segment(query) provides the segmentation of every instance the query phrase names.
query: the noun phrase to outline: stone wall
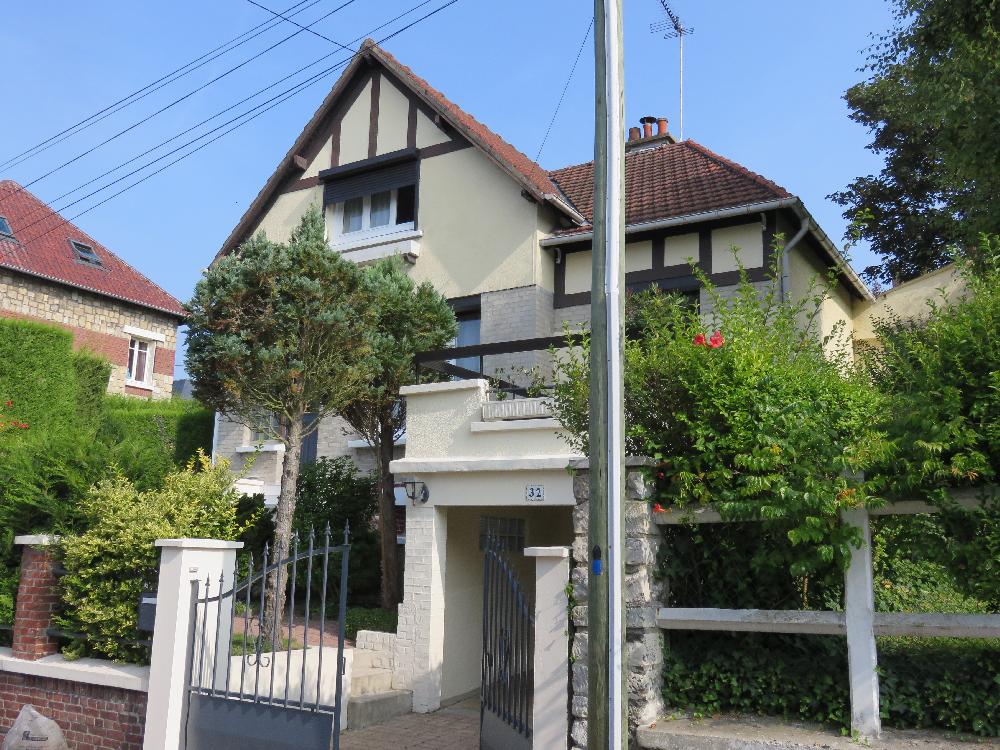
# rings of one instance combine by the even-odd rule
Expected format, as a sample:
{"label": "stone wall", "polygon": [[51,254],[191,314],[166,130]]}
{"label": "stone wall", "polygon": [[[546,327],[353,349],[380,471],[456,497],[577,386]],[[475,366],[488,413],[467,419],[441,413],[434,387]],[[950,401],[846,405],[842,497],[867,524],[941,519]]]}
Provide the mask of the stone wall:
{"label": "stone wall", "polygon": [[[108,392],[158,398],[170,398],[172,389],[178,320],[168,314],[3,269],[0,273],[0,316],[11,317],[58,325],[73,332],[75,349],[87,349],[111,361],[112,369]],[[164,342],[156,342],[152,378],[152,390],[126,385],[125,380],[130,335],[123,330],[127,325],[163,336]]]}
{"label": "stone wall", "polygon": [[[625,574],[628,706],[630,746],[634,746],[636,728],[651,723],[664,713],[662,689],[663,636],[656,623],[656,613],[666,598],[665,583],[656,576],[657,560],[661,539],[658,526],[654,523],[650,502],[653,489],[643,470],[645,459],[630,459],[627,463],[625,503],[626,537],[624,554],[626,567]],[[573,620],[571,694],[571,730],[570,749],[585,750],[587,741],[587,700],[588,678],[587,599],[589,560],[588,530],[589,510],[589,475],[587,461],[573,463],[576,505],[573,518],[575,539],[572,551]]]}

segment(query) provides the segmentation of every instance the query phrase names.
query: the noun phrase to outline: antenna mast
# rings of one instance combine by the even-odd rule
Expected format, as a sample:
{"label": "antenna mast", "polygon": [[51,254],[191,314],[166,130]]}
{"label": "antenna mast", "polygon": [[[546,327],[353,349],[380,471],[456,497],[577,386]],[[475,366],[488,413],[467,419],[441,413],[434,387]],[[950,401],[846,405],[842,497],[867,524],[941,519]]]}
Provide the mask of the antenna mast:
{"label": "antenna mast", "polygon": [[650,31],[654,33],[665,30],[664,39],[678,38],[679,42],[679,138],[683,141],[684,119],[684,37],[694,33],[694,28],[686,28],[679,18],[673,11],[666,0],[658,0],[667,16],[666,20],[650,24]]}

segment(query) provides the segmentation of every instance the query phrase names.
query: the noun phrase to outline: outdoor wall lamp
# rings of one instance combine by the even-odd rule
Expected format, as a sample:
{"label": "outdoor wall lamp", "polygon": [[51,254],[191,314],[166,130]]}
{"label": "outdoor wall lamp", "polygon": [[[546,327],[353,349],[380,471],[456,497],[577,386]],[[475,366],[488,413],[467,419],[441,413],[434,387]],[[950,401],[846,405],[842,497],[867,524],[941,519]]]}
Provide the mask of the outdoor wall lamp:
{"label": "outdoor wall lamp", "polygon": [[405,489],[406,494],[409,500],[415,504],[419,501],[421,503],[426,503],[429,499],[429,490],[424,482],[412,480],[402,482]]}

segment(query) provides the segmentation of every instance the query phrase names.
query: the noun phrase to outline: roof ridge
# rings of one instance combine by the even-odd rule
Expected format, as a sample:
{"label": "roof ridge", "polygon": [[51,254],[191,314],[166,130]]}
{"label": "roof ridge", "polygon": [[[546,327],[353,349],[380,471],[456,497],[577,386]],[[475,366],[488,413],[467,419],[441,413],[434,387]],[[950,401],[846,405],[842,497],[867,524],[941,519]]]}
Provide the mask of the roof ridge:
{"label": "roof ridge", "polygon": [[792,197],[791,193],[785,188],[740,164],[717,153],[692,139],[687,139],[680,144],[686,145],[718,163],[722,166],[739,175],[750,178],[760,185],[784,195],[781,197]]}

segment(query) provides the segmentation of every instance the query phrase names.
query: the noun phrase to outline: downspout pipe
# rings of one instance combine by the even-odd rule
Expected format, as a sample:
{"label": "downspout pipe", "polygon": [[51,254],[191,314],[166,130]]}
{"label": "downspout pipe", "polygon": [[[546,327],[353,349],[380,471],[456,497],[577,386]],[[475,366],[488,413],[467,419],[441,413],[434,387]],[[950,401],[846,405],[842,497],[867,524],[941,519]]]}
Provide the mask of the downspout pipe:
{"label": "downspout pipe", "polygon": [[785,245],[782,250],[781,265],[780,292],[780,297],[782,302],[786,302],[790,294],[790,281],[791,277],[790,262],[790,251],[800,242],[810,229],[811,225],[811,219],[807,214],[796,211],[800,221],[800,227],[794,236]]}

